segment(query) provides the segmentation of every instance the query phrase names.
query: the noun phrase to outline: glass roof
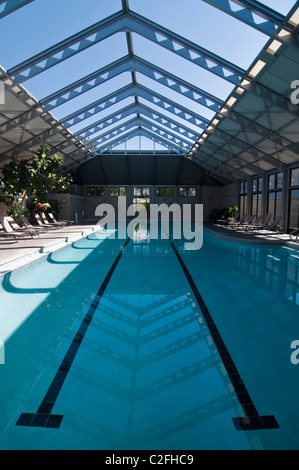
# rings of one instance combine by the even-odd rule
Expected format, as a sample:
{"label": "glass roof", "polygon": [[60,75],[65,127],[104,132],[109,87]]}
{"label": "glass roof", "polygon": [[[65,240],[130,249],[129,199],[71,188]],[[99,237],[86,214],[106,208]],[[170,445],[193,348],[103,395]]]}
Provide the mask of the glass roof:
{"label": "glass roof", "polygon": [[[60,63],[25,81],[23,85],[36,99],[41,100],[88,75],[120,60],[130,52],[147,63],[147,76],[143,71],[142,65],[136,68],[134,79],[143,92],[135,91],[118,102],[119,90],[132,84],[132,70],[129,66],[120,73],[114,68],[111,78],[70,100],[51,109],[55,117],[72,125],[67,126],[73,134],[80,135],[80,131],[107,118],[105,129],[100,129],[87,138],[93,144],[105,134],[108,143],[117,137],[112,131],[118,126],[117,138],[142,125],[146,125],[145,120],[178,138],[185,142],[184,152],[191,147],[203,130],[198,121],[186,121],[179,112],[173,112],[171,103],[191,112],[208,122],[213,119],[215,111],[176,91],[175,83],[169,79],[167,87],[159,74],[158,68],[206,92],[221,101],[225,101],[235,87],[234,83],[224,79],[135,32],[131,32],[132,50],[128,49],[126,32],[118,32]],[[219,10],[202,0],[150,0],[129,0],[129,8],[140,15],[241,68],[247,70],[268,40],[268,36]],[[7,46],[1,50],[1,65],[7,70],[92,25],[122,10],[124,3],[120,0],[86,0],[82,2],[71,0],[34,0],[23,8],[1,19],[0,41]],[[66,118],[90,104],[116,93],[117,98],[99,112],[77,123],[71,123]],[[145,133],[142,137],[136,136],[112,148],[116,150],[140,149],[165,148],[159,139],[154,143]],[[295,5],[295,0],[268,0],[261,3],[284,15]],[[109,117],[130,106],[134,112],[109,125]],[[178,131],[176,124],[190,130],[189,136]],[[134,120],[130,129],[121,128],[130,120]],[[235,2],[228,2],[237,10],[243,8]],[[161,108],[161,96],[168,102]],[[153,94],[149,102],[148,90]],[[142,113],[143,123],[138,122]]]}

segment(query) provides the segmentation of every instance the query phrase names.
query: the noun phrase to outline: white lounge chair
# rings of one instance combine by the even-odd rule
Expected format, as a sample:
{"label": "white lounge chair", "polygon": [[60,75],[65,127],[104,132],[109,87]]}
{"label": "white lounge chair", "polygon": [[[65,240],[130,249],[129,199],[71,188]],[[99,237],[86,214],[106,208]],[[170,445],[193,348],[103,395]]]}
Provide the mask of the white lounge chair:
{"label": "white lounge chair", "polygon": [[12,217],[8,216],[7,215],[6,219],[8,223],[16,233],[20,232],[29,234],[32,238],[36,233],[35,231],[30,229],[25,226],[23,226],[21,227]]}
{"label": "white lounge chair", "polygon": [[47,228],[45,229],[48,230],[55,230],[58,228],[55,226],[51,225],[48,221],[44,222],[39,215],[39,214],[34,213],[33,215],[39,227]]}
{"label": "white lounge chair", "polygon": [[[61,227],[66,227],[64,226],[68,225],[68,221],[57,221],[55,218],[52,213],[47,213],[50,224],[52,224]],[[44,215],[46,218],[45,214]],[[42,215],[43,217],[43,214]]]}
{"label": "white lounge chair", "polygon": [[6,237],[12,237],[17,241],[18,238],[22,238],[25,239],[24,232],[20,230],[18,231],[13,229],[7,220],[7,217],[5,216],[0,216],[0,223],[3,229],[3,232],[1,232],[1,236]]}

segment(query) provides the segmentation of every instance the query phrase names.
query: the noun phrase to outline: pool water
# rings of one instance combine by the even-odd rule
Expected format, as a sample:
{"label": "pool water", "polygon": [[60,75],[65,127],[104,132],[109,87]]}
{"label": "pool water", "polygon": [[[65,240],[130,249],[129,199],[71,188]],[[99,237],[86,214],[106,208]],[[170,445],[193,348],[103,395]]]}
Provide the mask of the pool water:
{"label": "pool water", "polygon": [[[5,364],[0,366],[0,449],[50,449],[161,450],[298,449],[299,421],[298,391],[299,383],[299,366],[292,364],[290,344],[299,337],[299,260],[295,251],[288,248],[234,243],[217,238],[205,230],[203,247],[197,251],[185,251],[183,240],[150,240],[148,232],[126,241],[113,238],[113,231],[102,231],[83,239],[3,276],[1,288],[0,339],[5,344]],[[271,418],[265,428],[240,426],[249,408],[254,406],[260,417]],[[235,377],[242,377],[242,394],[232,383]],[[232,366],[226,367],[225,361],[229,354]],[[208,321],[208,314],[213,318],[213,329]]]}

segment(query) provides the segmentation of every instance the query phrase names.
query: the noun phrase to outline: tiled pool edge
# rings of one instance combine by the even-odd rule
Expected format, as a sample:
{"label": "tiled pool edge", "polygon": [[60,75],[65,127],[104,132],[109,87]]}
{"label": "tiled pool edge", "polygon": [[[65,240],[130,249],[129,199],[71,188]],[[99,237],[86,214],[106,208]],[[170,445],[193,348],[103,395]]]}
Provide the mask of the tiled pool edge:
{"label": "tiled pool edge", "polygon": [[[70,233],[63,237],[61,241],[52,243],[31,251],[30,252],[0,264],[0,278],[7,273],[39,259],[48,254],[56,251],[62,248],[91,234],[102,230],[102,227],[100,227],[96,230],[97,225],[93,227],[86,230],[87,231],[82,230],[80,234],[73,235]],[[30,247],[27,248],[30,250]]]}

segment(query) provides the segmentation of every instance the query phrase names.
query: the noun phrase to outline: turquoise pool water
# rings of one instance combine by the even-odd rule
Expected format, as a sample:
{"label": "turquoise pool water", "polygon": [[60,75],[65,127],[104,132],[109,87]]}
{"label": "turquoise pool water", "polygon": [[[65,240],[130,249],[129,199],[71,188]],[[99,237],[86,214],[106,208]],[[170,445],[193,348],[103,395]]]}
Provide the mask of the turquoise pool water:
{"label": "turquoise pool water", "polygon": [[[203,246],[199,251],[185,252],[183,241],[150,240],[147,234],[137,233],[122,251],[125,240],[111,239],[112,232],[101,232],[87,237],[49,255],[3,276],[1,286],[0,339],[5,344],[5,364],[0,366],[0,449],[78,449],[133,450],[288,449],[298,449],[299,421],[298,391],[299,387],[299,365],[292,365],[290,344],[299,338],[299,259],[295,251],[284,247],[271,247],[233,243],[221,240],[205,231]],[[235,420],[254,405],[260,417],[274,417],[279,427],[267,426],[263,429],[241,430]],[[242,377],[242,390],[232,384],[234,377]],[[207,311],[214,321],[213,331],[207,325]],[[226,368],[224,362],[228,353],[234,365]],[[193,281],[198,291],[200,303],[192,285]]]}

